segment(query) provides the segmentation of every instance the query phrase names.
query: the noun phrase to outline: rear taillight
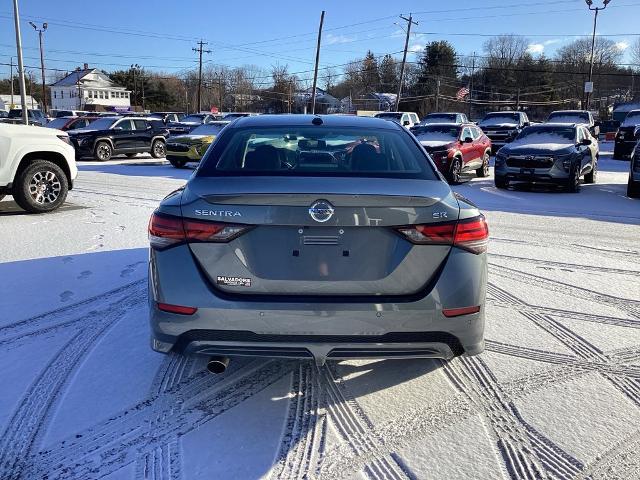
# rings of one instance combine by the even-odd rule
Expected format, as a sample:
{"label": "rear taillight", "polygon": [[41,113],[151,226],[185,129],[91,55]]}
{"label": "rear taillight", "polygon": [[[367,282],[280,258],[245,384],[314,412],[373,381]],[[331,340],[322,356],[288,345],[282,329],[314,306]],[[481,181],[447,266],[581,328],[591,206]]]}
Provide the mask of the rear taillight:
{"label": "rear taillight", "polygon": [[158,249],[162,249],[180,243],[215,242],[229,242],[244,232],[251,228],[251,226],[214,222],[202,221],[155,213],[150,218],[148,233],[151,246]]}
{"label": "rear taillight", "polygon": [[476,217],[455,222],[440,223],[420,225],[415,225],[398,228],[398,231],[414,244],[427,245],[452,245],[469,251],[477,254],[486,252],[489,234],[488,227],[484,216],[480,215]]}

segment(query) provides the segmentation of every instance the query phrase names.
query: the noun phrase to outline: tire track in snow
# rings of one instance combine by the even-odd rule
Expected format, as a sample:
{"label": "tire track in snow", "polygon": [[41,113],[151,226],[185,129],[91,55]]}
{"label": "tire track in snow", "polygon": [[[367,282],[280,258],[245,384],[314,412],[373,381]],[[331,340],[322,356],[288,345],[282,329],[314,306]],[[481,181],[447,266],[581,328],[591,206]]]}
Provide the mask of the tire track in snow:
{"label": "tire track in snow", "polygon": [[605,452],[601,454],[592,462],[588,463],[582,473],[578,478],[581,480],[624,480],[640,478],[640,443],[640,431],[637,431],[633,434],[618,441]]}
{"label": "tire track in snow", "polygon": [[555,261],[522,257],[501,254],[491,253],[491,259],[496,258],[538,265],[543,265],[553,267],[560,269],[575,270],[579,270],[589,272],[607,273],[623,275],[640,276],[640,271],[597,266],[593,265],[587,265],[559,262]]}
{"label": "tire track in snow", "polygon": [[130,297],[132,288],[138,293],[140,285],[147,284],[144,278],[127,284],[112,290],[94,296],[74,304],[69,305],[0,327],[0,347],[7,344],[15,345],[19,341],[29,337],[29,339],[60,330],[79,323],[83,326],[85,322],[96,314],[96,308],[103,311],[105,302],[111,307]]}
{"label": "tire track in snow", "polygon": [[327,421],[324,397],[317,366],[309,362],[301,362],[292,374],[291,393],[291,398],[282,439],[275,466],[270,473],[269,478],[298,480],[317,475],[323,458],[326,444],[326,435]]}
{"label": "tire track in snow", "polygon": [[[175,385],[164,394],[151,398],[117,414],[105,421],[60,442],[38,455],[30,465],[29,474],[38,478],[46,474],[49,479],[88,478],[110,474],[149,452],[168,444],[257,394],[289,373],[294,362],[271,361],[260,363],[254,361],[245,367],[229,368],[223,377],[215,377],[205,371],[180,384]],[[148,429],[148,424],[158,419],[153,431]]]}
{"label": "tire track in snow", "polygon": [[0,439],[0,479],[14,479],[21,478],[24,469],[34,453],[39,438],[44,431],[56,402],[76,369],[101,336],[127,312],[146,301],[144,295],[145,289],[139,284],[136,289],[130,293],[127,299],[107,306],[92,313],[90,321],[68,341],[43,369],[23,396],[18,408],[13,414]]}
{"label": "tire track in snow", "polygon": [[[412,474],[389,453],[380,454],[380,446],[384,445],[386,439],[378,433],[371,421],[353,398],[345,396],[330,368],[326,366],[322,369],[323,381],[327,396],[327,407],[329,415],[338,432],[356,457],[368,455],[368,461],[363,464],[364,475],[372,479],[403,479],[412,478]],[[331,477],[329,472],[324,472],[323,467],[320,471],[320,477],[324,476]]]}
{"label": "tire track in snow", "polygon": [[530,285],[543,288],[548,291],[554,291],[563,294],[569,294],[579,298],[586,298],[601,304],[613,307],[623,311],[632,313],[635,317],[640,319],[640,301],[616,297],[611,295],[601,293],[555,280],[550,279],[529,273],[525,273],[505,266],[489,262],[492,274],[504,278],[521,282]]}

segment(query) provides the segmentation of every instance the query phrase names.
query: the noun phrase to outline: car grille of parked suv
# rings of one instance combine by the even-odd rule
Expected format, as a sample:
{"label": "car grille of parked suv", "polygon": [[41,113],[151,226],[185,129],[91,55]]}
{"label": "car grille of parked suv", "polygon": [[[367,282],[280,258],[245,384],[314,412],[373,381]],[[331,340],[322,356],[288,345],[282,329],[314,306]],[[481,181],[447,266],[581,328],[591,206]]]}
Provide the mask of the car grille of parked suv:
{"label": "car grille of parked suv", "polygon": [[554,163],[554,159],[551,157],[522,156],[521,156],[508,157],[506,161],[508,167],[525,168],[551,168]]}
{"label": "car grille of parked suv", "polygon": [[168,143],[167,146],[167,151],[181,152],[185,152],[189,151],[190,147],[190,146],[186,144],[174,143]]}

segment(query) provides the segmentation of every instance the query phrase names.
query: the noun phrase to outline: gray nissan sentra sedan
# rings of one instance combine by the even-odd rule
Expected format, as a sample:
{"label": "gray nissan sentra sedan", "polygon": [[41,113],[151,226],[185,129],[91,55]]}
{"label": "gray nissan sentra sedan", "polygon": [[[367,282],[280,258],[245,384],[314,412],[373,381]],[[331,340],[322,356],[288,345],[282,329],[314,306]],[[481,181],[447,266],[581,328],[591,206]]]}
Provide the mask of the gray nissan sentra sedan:
{"label": "gray nissan sentra sedan", "polygon": [[415,137],[402,126],[379,119],[346,116],[268,115],[237,119],[216,139],[185,187],[167,196],[153,214],[149,224],[150,252],[149,294],[152,347],[159,352],[197,353],[211,356],[210,371],[223,371],[231,355],[243,355],[315,359],[320,366],[327,360],[355,358],[447,358],[482,353],[487,275],[486,251],[489,231],[484,218],[473,204],[453,193]]}

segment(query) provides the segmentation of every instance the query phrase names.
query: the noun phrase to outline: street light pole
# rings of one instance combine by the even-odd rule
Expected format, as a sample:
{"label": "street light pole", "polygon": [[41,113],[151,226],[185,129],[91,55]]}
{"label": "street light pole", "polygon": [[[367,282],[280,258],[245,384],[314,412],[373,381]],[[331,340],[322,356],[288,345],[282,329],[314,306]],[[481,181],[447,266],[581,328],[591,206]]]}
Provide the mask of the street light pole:
{"label": "street light pole", "polygon": [[24,70],[22,50],[22,46],[20,26],[19,13],[18,0],[13,0],[16,43],[18,62],[19,85],[20,89],[23,122],[26,126],[28,123],[28,114],[26,98],[26,90],[24,74]]}
{"label": "street light pole", "polygon": [[42,24],[42,28],[38,28],[37,25],[32,22],[28,23],[38,32],[39,36],[40,57],[41,63],[42,92],[42,99],[43,111],[46,115],[47,111],[46,87],[45,72],[44,62],[43,45],[43,34],[47,29],[48,25],[46,22]]}
{"label": "street light pole", "polygon": [[[594,11],[594,18],[592,39],[590,61],[590,66],[588,82],[590,83],[592,89],[592,82],[594,62],[595,41],[598,15],[600,10],[604,10],[611,1],[612,0],[603,0],[603,7],[593,7],[593,0],[585,0],[588,6],[589,10]],[[586,91],[586,99],[585,101],[586,109],[589,110],[590,104],[591,91]]]}

